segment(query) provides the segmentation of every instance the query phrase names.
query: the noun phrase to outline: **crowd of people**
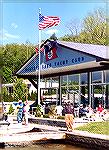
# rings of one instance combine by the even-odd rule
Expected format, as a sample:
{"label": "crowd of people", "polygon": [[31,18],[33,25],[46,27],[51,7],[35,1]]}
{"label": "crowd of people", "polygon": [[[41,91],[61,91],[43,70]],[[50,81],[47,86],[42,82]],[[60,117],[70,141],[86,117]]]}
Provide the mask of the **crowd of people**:
{"label": "crowd of people", "polygon": [[[101,106],[103,105],[101,104],[100,103],[96,109],[92,109],[90,105],[87,105],[75,103],[76,104],[71,103],[71,101],[66,101],[68,102],[64,102],[62,105],[58,104],[59,105],[55,106],[54,112],[55,110],[55,115],[56,117],[61,116],[65,116],[65,120],[67,129],[68,131],[72,131],[73,129],[73,125],[74,119],[75,117],[80,118],[82,117],[90,121],[95,121],[97,118],[105,120],[108,118],[109,120],[109,112]],[[17,107],[17,121],[19,125],[19,126],[23,124],[28,125],[28,123],[29,111],[30,107],[28,103],[28,100],[27,100],[24,102],[21,101],[23,100],[19,100],[16,109]],[[50,105],[48,104],[43,105],[45,106],[41,105],[41,110],[43,115],[45,114],[49,114],[50,110]],[[5,118],[6,121],[7,117],[7,115]]]}
{"label": "crowd of people", "polygon": [[[66,124],[68,130],[73,130],[73,123],[74,118],[81,118],[86,119],[90,121],[97,121],[95,120],[100,119],[105,120],[109,118],[109,112],[101,106],[103,105],[101,104],[100,103],[96,109],[93,109],[90,105],[80,104],[80,105],[76,103],[77,104],[73,104],[71,101],[67,100],[69,101],[62,103],[62,105],[59,105],[59,104],[56,106],[54,112],[55,110],[55,114],[54,118],[58,118],[58,116],[65,116],[65,120]],[[47,114],[50,112],[50,105],[48,104],[46,104],[44,108],[44,113]]]}

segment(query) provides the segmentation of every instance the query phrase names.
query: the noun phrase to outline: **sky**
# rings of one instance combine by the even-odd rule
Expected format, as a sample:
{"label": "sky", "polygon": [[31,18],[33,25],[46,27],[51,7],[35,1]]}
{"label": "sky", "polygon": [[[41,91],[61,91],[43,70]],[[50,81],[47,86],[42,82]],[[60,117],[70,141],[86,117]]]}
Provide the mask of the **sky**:
{"label": "sky", "polygon": [[77,20],[81,22],[88,14],[92,12],[98,8],[106,8],[106,4],[104,1],[100,0],[94,2],[94,0],[89,0],[88,2],[80,0],[75,1],[71,1],[67,0],[65,3],[65,1],[57,0],[51,2],[42,0],[38,2],[39,1],[31,0],[16,0],[16,2],[13,0],[10,1],[6,0],[1,0],[1,10],[0,37],[0,44],[18,43],[19,44],[29,42],[33,44],[38,44],[39,39],[38,20],[38,16],[39,8],[41,8],[41,11],[42,15],[47,16],[56,16],[60,17],[60,24],[57,26],[49,28],[47,28],[41,31],[41,40],[45,40],[50,37],[54,32],[58,38],[63,36],[69,34],[70,32],[66,26],[67,25],[72,21],[70,20]]}

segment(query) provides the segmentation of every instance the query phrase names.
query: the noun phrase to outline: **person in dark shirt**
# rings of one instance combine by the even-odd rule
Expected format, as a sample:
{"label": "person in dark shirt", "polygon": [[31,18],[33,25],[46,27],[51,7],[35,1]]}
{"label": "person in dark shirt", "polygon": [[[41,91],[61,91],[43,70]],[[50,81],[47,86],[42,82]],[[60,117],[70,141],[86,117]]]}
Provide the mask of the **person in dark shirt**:
{"label": "person in dark shirt", "polygon": [[49,106],[48,105],[47,103],[45,106],[45,114],[48,114],[50,110]]}
{"label": "person in dark shirt", "polygon": [[74,129],[73,126],[74,115],[72,114],[74,114],[74,110],[73,105],[69,104],[71,103],[69,102],[65,104],[65,120],[67,128],[68,131],[72,131]]}
{"label": "person in dark shirt", "polygon": [[79,118],[84,117],[82,116],[86,116],[86,112],[87,114],[88,112],[89,111],[84,108],[87,107],[82,104],[80,104],[79,113]]}

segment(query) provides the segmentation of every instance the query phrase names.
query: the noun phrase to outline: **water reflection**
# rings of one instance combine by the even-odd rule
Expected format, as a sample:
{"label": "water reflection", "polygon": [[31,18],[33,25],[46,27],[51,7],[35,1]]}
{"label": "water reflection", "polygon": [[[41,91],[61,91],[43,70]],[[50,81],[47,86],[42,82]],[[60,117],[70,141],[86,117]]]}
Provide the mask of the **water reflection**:
{"label": "water reflection", "polygon": [[17,148],[13,147],[8,147],[3,150],[31,150],[29,149],[36,150],[90,150],[88,149],[79,147],[70,145],[58,144],[42,144],[40,145],[34,145],[30,147],[26,147],[20,148],[22,147],[15,147]]}

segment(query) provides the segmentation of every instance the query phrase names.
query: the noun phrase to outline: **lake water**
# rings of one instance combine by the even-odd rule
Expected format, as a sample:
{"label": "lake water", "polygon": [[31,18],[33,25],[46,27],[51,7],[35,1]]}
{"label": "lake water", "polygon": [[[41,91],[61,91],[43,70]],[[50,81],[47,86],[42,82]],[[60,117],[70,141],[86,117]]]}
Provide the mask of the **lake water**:
{"label": "lake water", "polygon": [[63,144],[39,144],[41,145],[37,144],[39,145],[33,145],[29,147],[30,146],[26,147],[22,147],[24,148],[18,147],[7,147],[3,150],[89,150],[89,147],[88,149],[75,146],[69,145],[65,144],[67,145]]}

